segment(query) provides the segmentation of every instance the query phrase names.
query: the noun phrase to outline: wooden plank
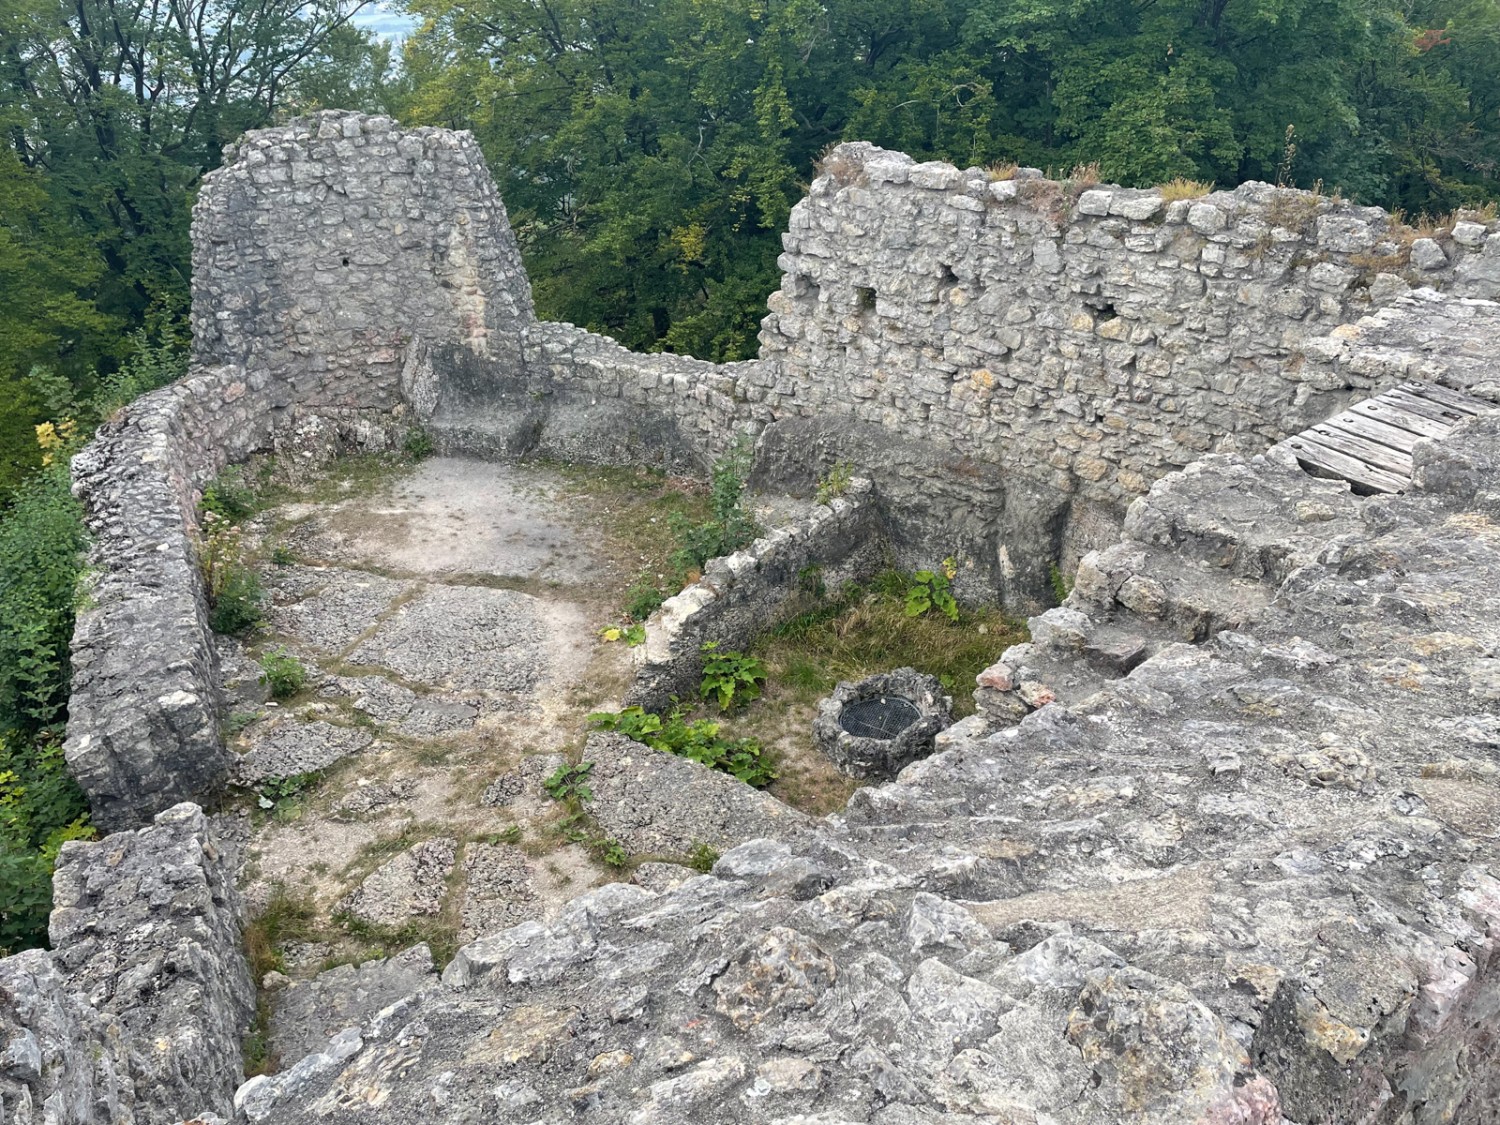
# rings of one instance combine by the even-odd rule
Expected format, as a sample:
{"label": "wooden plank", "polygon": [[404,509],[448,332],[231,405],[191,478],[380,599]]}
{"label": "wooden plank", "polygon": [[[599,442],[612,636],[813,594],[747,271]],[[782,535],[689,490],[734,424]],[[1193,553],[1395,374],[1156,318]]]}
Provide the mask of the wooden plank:
{"label": "wooden plank", "polygon": [[1406,478],[1410,478],[1412,463],[1410,455],[1362,438],[1322,425],[1311,427],[1300,436],[1315,440],[1324,445],[1374,466]]}
{"label": "wooden plank", "polygon": [[1433,401],[1408,394],[1404,391],[1396,390],[1381,396],[1382,400],[1389,401],[1409,411],[1446,424],[1451,428],[1466,419],[1469,415]]}
{"label": "wooden plank", "polygon": [[1376,492],[1389,493],[1403,492],[1410,484],[1409,479],[1373,467],[1361,460],[1347,455],[1302,435],[1287,439],[1284,444],[1306,469],[1320,469]]}
{"label": "wooden plank", "polygon": [[1416,443],[1423,438],[1419,435],[1352,412],[1347,411],[1321,424],[1389,447],[1410,455]]}
{"label": "wooden plank", "polygon": [[1489,404],[1450,389],[1429,383],[1410,383],[1401,385],[1400,389],[1421,398],[1425,398],[1473,415],[1485,414],[1491,408]]}
{"label": "wooden plank", "polygon": [[1405,430],[1422,437],[1441,438],[1447,436],[1453,428],[1452,423],[1429,418],[1404,409],[1385,395],[1353,405],[1348,412],[1370,418],[1389,426]]}

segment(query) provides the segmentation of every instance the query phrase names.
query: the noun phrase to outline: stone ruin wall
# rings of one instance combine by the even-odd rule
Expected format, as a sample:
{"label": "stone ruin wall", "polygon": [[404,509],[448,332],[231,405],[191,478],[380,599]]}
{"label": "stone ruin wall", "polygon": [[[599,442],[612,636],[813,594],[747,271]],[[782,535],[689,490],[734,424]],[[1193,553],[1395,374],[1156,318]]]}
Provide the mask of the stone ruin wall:
{"label": "stone ruin wall", "polygon": [[[848,457],[874,479],[874,503],[899,550],[967,550],[985,583],[1021,600],[1060,544],[1078,551],[1105,536],[1128,498],[1204,449],[1254,450],[1372,389],[1439,370],[1408,346],[1418,321],[1438,348],[1477,298],[1500,292],[1500,231],[1470,222],[1444,240],[1395,245],[1383,214],[1256,186],[1166,206],[1154,194],[1094,188],[1071,200],[1062,187],[1023,176],[1007,181],[847,145],[792,218],[782,290],[772,298],[760,360],[721,367],[672,356],[639,356],[575,327],[537,322],[502,207],[471,138],[438,130],[399,132],[385,119],[330,113],[248,137],[204,186],[195,218],[195,360],[188,379],[133,403],[74,463],[94,539],[94,592],[78,623],[68,755],[105,830],[137,824],[184,796],[211,792],[225,777],[212,645],[193,545],[199,491],[224,465],[267,450],[314,460],[342,447],[386,448],[421,420],[447,452],[512,456],[527,453],[701,468],[741,433],[761,434],[756,472],[763,482],[806,485],[819,468]],[[0,986],[17,1014],[0,1106],[46,1121],[32,1062],[64,1078],[48,1097],[80,1099],[112,1119],[167,1120],[170,1109],[224,1109],[252,996],[238,949],[239,907],[223,856],[194,809],[171,809],[150,829],[63,851],[52,955],[34,951],[0,963]],[[1407,293],[1410,280],[1435,282],[1452,297]],[[1500,390],[1476,376],[1470,389],[1500,400]],[[167,1043],[159,1059],[130,1046]]]}
{"label": "stone ruin wall", "polygon": [[1442,240],[1401,240],[1384,213],[1261,185],[1165,204],[1158,193],[1095,187],[1079,192],[1023,171],[1005,181],[856,144],[840,147],[793,216],[758,360],[720,366],[681,356],[636,354],[579,327],[538,321],[505,210],[471,136],[438,129],[399,130],[389,119],[333,112],[247,135],[205,182],[195,213],[194,358],[189,379],[136,402],[77,459],[74,472],[94,536],[95,586],[76,633],[68,757],[105,829],[137,824],[178,799],[212,790],[226,775],[212,646],[193,548],[198,491],[226,464],[266,450],[315,461],[340,448],[387,448],[420,423],[445,453],[498,457],[533,455],[701,472],[739,437],[758,434],[755,483],[799,491],[835,461],[849,460],[874,481],[877,522],[903,566],[961,555],[967,589],[1026,609],[1045,592],[1048,568],[1114,536],[1128,499],[1205,450],[1255,450],[1404,375],[1344,354],[1347,338],[1328,333],[1426,281],[1459,296],[1500,293],[1500,230],[1466,222]]}
{"label": "stone ruin wall", "polygon": [[[778,378],[746,392],[760,417],[789,432],[774,445],[790,461],[811,457],[820,466],[850,454],[907,517],[912,543],[948,543],[975,558],[989,583],[1023,606],[1055,560],[1069,570],[1086,550],[1114,541],[1127,504],[1159,478],[1209,452],[1255,453],[1386,385],[1380,376],[1308,361],[1303,346],[1424,284],[1464,298],[1500,295],[1500,234],[1475,222],[1461,224],[1440,241],[1395,228],[1388,213],[1256,183],[1197,199],[1166,202],[1159,191],[1060,185],[1023,169],[1009,180],[852,143],[832,152],[784,237],[783,279],[761,333],[761,353]],[[881,469],[878,448],[894,439],[927,447]],[[922,503],[935,484],[939,495],[969,510]]]}

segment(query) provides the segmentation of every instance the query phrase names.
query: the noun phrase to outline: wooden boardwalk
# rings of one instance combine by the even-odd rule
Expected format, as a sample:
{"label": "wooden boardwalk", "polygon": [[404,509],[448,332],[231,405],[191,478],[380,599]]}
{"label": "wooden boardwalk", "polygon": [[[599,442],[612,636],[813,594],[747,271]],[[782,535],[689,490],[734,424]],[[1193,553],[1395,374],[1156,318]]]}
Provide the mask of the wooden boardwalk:
{"label": "wooden boardwalk", "polygon": [[1412,449],[1417,441],[1425,438],[1442,439],[1467,418],[1496,409],[1492,404],[1428,383],[1410,382],[1362,403],[1279,443],[1278,448],[1291,452],[1306,470],[1316,475],[1347,480],[1362,493],[1400,493],[1411,487]]}

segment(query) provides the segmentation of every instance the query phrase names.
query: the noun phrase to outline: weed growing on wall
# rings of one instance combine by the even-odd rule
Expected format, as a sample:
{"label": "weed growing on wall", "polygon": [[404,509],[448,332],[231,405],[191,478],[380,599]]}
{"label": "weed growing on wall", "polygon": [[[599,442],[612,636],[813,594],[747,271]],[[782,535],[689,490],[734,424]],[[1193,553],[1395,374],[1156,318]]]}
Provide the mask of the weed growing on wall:
{"label": "weed growing on wall", "polygon": [[240,636],[259,626],[263,619],[264,592],[257,575],[247,560],[240,529],[212,511],[204,511],[202,519],[202,528],[197,545],[199,564],[209,605],[209,625],[217,633]]}
{"label": "weed growing on wall", "polygon": [[833,500],[844,496],[852,483],[854,470],[852,464],[842,461],[835,464],[826,475],[818,480],[815,491],[815,501],[819,504],[828,504]]}
{"label": "weed growing on wall", "polygon": [[200,505],[201,510],[231,524],[239,522],[254,512],[259,504],[255,488],[246,479],[244,469],[238,465],[225,468],[214,480],[203,489]]}

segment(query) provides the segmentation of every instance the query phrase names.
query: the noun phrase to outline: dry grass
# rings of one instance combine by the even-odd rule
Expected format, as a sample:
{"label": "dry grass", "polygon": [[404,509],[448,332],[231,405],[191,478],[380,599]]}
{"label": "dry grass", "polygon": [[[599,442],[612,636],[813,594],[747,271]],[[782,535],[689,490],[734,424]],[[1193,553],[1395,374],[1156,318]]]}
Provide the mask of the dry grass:
{"label": "dry grass", "polygon": [[1278,189],[1266,213],[1266,219],[1273,225],[1301,234],[1308,234],[1314,221],[1324,208],[1325,199],[1319,195],[1289,188]]}
{"label": "dry grass", "polygon": [[864,182],[864,167],[839,152],[841,142],[833,142],[824,148],[814,163],[814,171],[817,176],[828,176],[839,186],[844,187]]}
{"label": "dry grass", "polygon": [[1202,198],[1214,190],[1214,184],[1179,177],[1159,186],[1158,190],[1165,202],[1169,203],[1182,200]]}
{"label": "dry grass", "polygon": [[1076,163],[1065,180],[1069,185],[1076,190],[1093,186],[1100,182],[1100,166],[1098,162]]}
{"label": "dry grass", "polygon": [[986,166],[985,171],[989,181],[994,182],[1008,181],[1014,178],[1019,166],[1013,162],[996,162]]}

